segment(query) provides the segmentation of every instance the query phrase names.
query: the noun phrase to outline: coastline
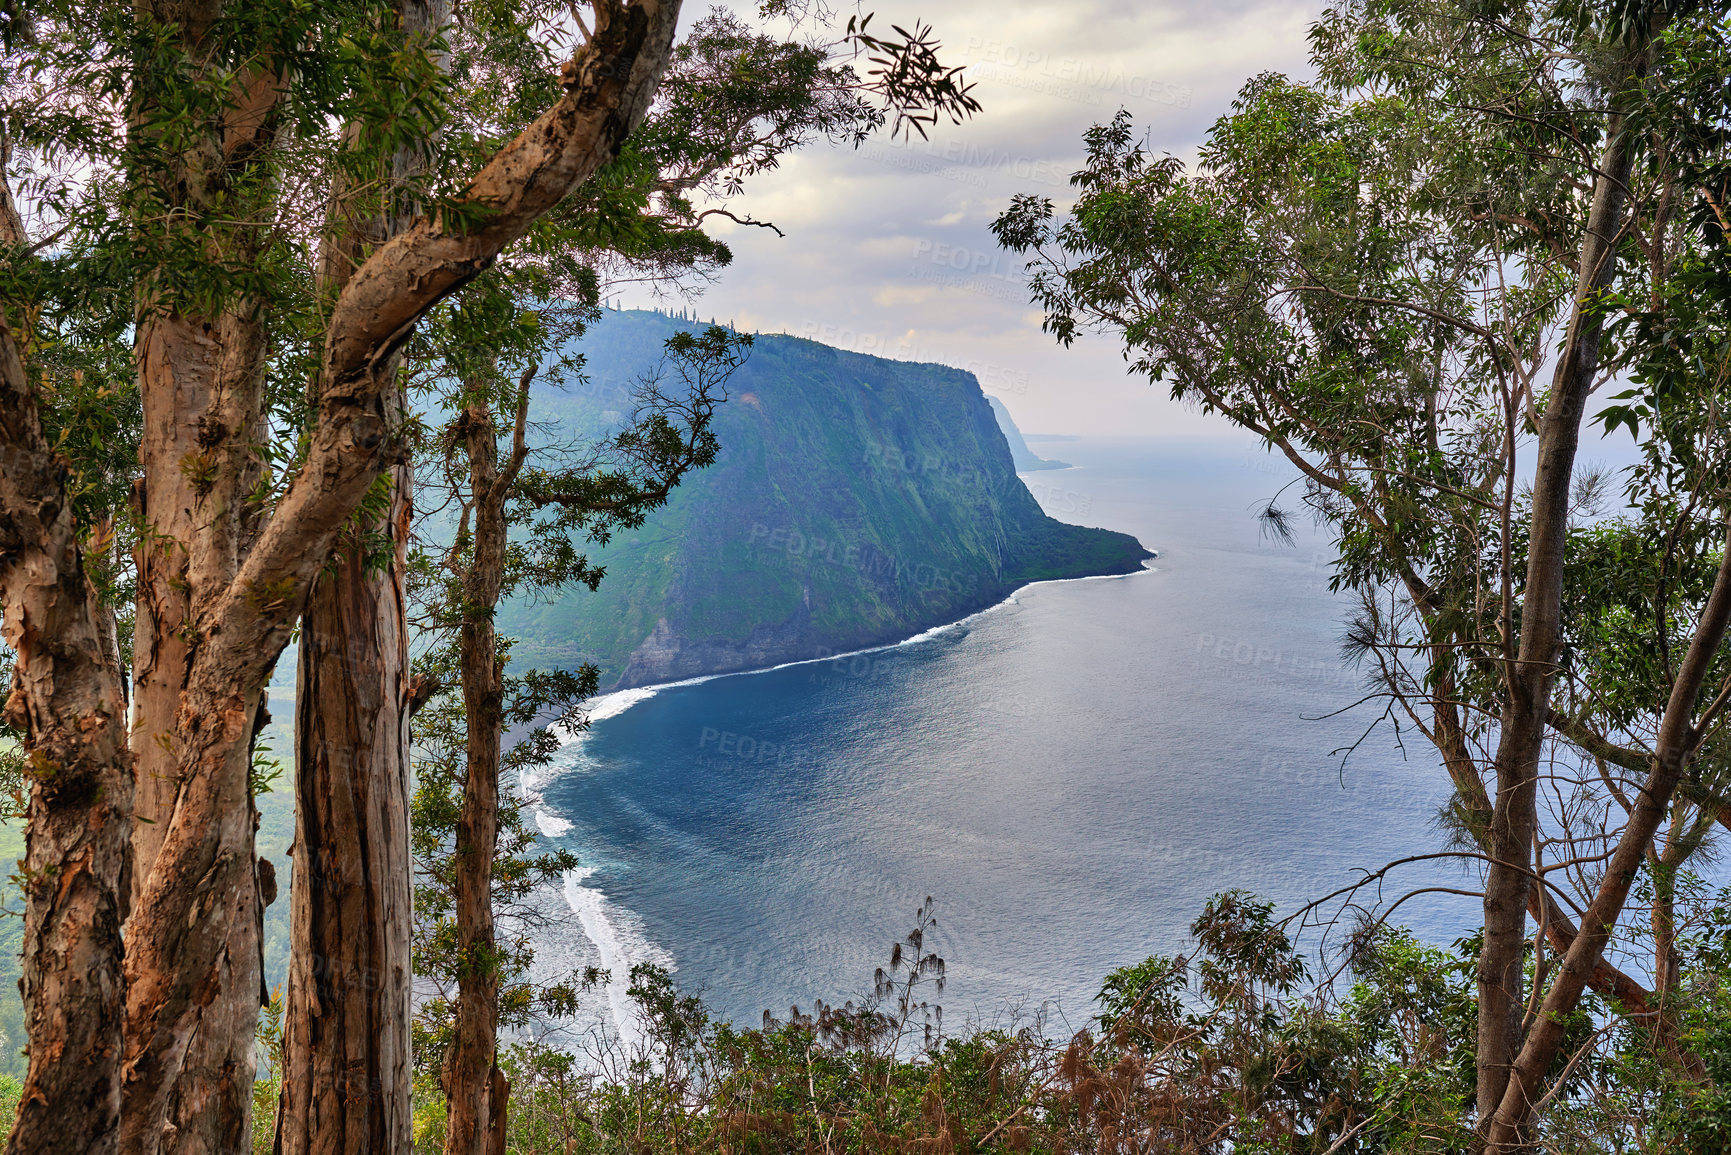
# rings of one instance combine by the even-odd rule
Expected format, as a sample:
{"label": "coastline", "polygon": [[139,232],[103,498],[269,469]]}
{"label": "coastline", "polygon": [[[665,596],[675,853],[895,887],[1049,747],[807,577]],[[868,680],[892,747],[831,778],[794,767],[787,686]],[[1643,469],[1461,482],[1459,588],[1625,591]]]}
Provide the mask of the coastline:
{"label": "coastline", "polygon": [[[631,1055],[641,1047],[641,1034],[630,1006],[628,975],[634,962],[651,961],[677,971],[676,959],[637,925],[631,912],[619,906],[598,882],[590,880],[597,868],[587,865],[566,873],[560,886],[546,895],[576,922],[576,928],[613,976],[604,988],[604,1015],[597,1024]],[[905,638],[831,654],[611,691],[591,699],[584,715],[589,723],[616,717],[665,690],[696,685],[724,678],[748,676],[825,662],[843,661],[914,645],[966,626],[1006,607],[1019,604],[1020,596],[1034,587],[1072,582],[1117,581],[1157,572],[1158,551],[1151,550],[1134,571],[1037,580],[1020,584],[996,601],[952,621],[929,627]],[[542,791],[555,780],[580,770],[585,760],[581,749],[589,731],[560,732],[562,756],[556,765],[535,778],[519,774],[519,792],[543,838],[559,839],[572,829],[572,823],[547,806]]]}
{"label": "coastline", "polygon": [[[722,678],[753,675],[806,665],[835,661],[912,645],[958,628],[1009,605],[1017,604],[1018,595],[1034,587],[1074,582],[1123,580],[1159,570],[1151,563],[1158,560],[1159,552],[1151,550],[1134,571],[1034,580],[1015,586],[1002,598],[951,621],[932,626],[898,640],[880,642],[843,651],[742,669],[720,671],[685,678],[612,689],[590,699],[584,716],[592,722],[617,716],[632,706],[664,690],[699,684]],[[565,745],[582,737],[581,733],[562,735]]]}
{"label": "coastline", "polygon": [[603,695],[723,674],[754,672],[898,644],[928,629],[948,626],[996,605],[1022,588],[1045,581],[1133,575],[1159,556],[1128,533],[1068,524],[1044,515],[1042,525],[1020,542],[1025,552],[995,575],[951,573],[935,571],[938,581],[925,592],[937,595],[938,605],[929,597],[905,602],[903,610],[877,622],[823,623],[814,616],[809,585],[803,603],[784,618],[758,621],[744,636],[698,630],[690,637],[681,616],[665,610],[648,633],[638,641],[613,680],[604,682]]}

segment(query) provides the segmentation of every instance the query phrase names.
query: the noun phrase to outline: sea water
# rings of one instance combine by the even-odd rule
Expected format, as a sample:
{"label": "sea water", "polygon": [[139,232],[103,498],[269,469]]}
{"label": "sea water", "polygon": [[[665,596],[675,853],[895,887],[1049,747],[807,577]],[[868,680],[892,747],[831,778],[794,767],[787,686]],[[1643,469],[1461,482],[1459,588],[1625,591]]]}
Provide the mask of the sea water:
{"label": "sea water", "polygon": [[[1440,848],[1435,822],[1449,785],[1423,736],[1394,729],[1339,650],[1349,600],[1328,590],[1332,552],[1324,535],[1300,516],[1291,545],[1266,536],[1255,512],[1294,477],[1289,467],[1243,441],[1086,440],[1034,444],[1076,467],[1023,475],[1030,489],[1054,517],[1131,532],[1160,555],[1139,575],[1030,585],[1004,604],[901,645],[843,657],[606,696],[531,791],[544,841],[573,849],[584,864],[540,899],[550,922],[537,933],[541,974],[598,964],[614,976],[589,1008],[630,1044],[637,1037],[626,989],[631,964],[657,963],[735,1022],[861,996],[928,894],[937,902],[936,950],[946,958],[945,1021],[999,1023],[1043,1013],[1050,1030],[1083,1026],[1104,975],[1148,956],[1192,950],[1188,929],[1210,896],[1235,887],[1266,897],[1285,915],[1399,858]],[[1444,946],[1478,921],[1475,900],[1437,894],[1405,904],[1395,918]],[[1471,890],[1474,875],[1446,860],[1399,868],[1357,897],[1368,908],[1424,883]],[[1339,941],[1312,928],[1299,941],[1320,960]]]}

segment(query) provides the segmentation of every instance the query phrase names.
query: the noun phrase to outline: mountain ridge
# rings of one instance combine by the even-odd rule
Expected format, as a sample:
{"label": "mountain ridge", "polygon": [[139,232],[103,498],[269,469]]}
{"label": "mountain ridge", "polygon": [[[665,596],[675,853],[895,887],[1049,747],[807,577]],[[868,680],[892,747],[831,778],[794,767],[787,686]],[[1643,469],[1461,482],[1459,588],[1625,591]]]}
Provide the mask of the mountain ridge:
{"label": "mountain ridge", "polygon": [[[502,606],[500,629],[517,639],[514,657],[527,664],[568,668],[589,660],[600,666],[604,690],[754,669],[892,643],[987,608],[1032,581],[1136,572],[1150,553],[1130,535],[1058,522],[1043,513],[1021,480],[997,417],[973,375],[947,366],[895,361],[830,348],[807,338],[760,334],[715,417],[721,452],[715,465],[693,476],[641,527],[590,553],[608,571],[598,591],[575,590],[551,602]],[[649,311],[608,311],[581,343],[587,381],[577,388],[536,397],[534,417],[569,434],[592,436],[620,418],[632,385],[654,367],[666,337],[695,323]]]}

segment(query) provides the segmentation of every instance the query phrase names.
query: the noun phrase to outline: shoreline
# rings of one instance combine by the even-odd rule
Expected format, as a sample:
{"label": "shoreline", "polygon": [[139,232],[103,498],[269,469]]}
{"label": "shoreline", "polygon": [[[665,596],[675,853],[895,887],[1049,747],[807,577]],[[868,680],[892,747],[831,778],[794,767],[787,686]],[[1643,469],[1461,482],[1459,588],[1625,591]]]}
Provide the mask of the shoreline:
{"label": "shoreline", "polygon": [[[1013,589],[997,602],[899,640],[828,655],[780,663],[753,669],[723,672],[614,691],[595,697],[584,716],[591,723],[617,716],[666,689],[690,686],[730,677],[742,677],[823,662],[844,660],[914,645],[959,628],[1007,606],[1019,604],[1019,596],[1033,587],[1074,582],[1127,580],[1157,571],[1158,551],[1151,551],[1135,571],[1030,581]],[[629,922],[631,913],[615,906],[603,887],[589,881],[597,868],[586,865],[566,873],[558,890],[547,897],[557,899],[577,924],[577,930],[612,971],[627,971],[635,961],[654,960],[674,971],[678,966],[669,953]],[[543,790],[553,782],[577,769],[588,727],[578,732],[560,732],[561,749],[575,756],[534,780],[520,771],[518,785],[520,797],[533,814],[533,824],[544,839],[559,839],[572,829],[572,823],[546,806]],[[610,1025],[614,1038],[629,1052],[640,1040],[629,1009],[628,980],[616,973],[604,989],[602,1030]]]}
{"label": "shoreline", "polygon": [[[589,700],[593,707],[585,710],[585,716],[590,723],[617,716],[634,705],[664,690],[691,686],[723,678],[760,674],[801,666],[850,658],[915,644],[968,623],[1017,602],[1018,594],[1035,587],[1075,582],[1125,580],[1157,571],[1158,551],[1151,551],[1137,570],[1125,573],[1088,575],[1030,581],[1014,588],[1002,599],[949,622],[930,627],[900,640],[875,644],[850,650],[745,669],[725,671],[607,691]],[[564,738],[562,746],[580,740],[581,732]]]}

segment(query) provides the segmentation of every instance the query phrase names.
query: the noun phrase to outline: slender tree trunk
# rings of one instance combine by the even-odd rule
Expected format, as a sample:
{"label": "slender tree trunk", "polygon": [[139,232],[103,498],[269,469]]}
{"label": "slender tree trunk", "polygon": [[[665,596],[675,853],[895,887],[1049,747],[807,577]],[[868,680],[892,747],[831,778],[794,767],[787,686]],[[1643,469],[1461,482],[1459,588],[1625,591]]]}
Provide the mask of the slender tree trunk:
{"label": "slender tree trunk", "polygon": [[[1437,662],[1433,691],[1433,740],[1454,783],[1462,815],[1482,849],[1489,850],[1481,823],[1488,823],[1492,807],[1459,723],[1456,683],[1451,669],[1444,662]],[[1530,887],[1528,893],[1528,915],[1544,927],[1546,941],[1558,956],[1566,955],[1579,931],[1554,897],[1541,887]],[[1616,1000],[1631,1014],[1647,1014],[1655,997],[1634,979],[1601,958],[1589,982],[1592,988],[1607,998]]]}
{"label": "slender tree trunk", "polygon": [[1583,917],[1580,932],[1562,959],[1530,1032],[1513,1065],[1505,1093],[1492,1119],[1487,1150],[1497,1155],[1515,1149],[1530,1118],[1544,1079],[1561,1046],[1567,1021],[1594,973],[1657,831],[1669,809],[1689,759],[1694,755],[1703,737],[1693,726],[1693,717],[1707,673],[1731,627],[1731,536],[1729,532],[1716,582],[1688,652],[1674,682],[1656,741],[1652,767],[1636,798],[1628,821],[1606,866],[1598,888]]}
{"label": "slender tree trunk", "polygon": [[210,408],[220,351],[219,338],[200,325],[156,323],[143,327],[136,351],[141,377],[148,376],[162,387],[142,390],[143,430],[140,446],[142,478],[136,491],[138,512],[149,520],[134,549],[138,575],[133,668],[134,725],[131,742],[136,775],[135,802],[133,901],[141,895],[166,834],[176,795],[179,761],[164,724],[175,717],[190,657],[191,589],[187,573],[194,526],[192,485],[179,460],[197,451],[198,421]]}
{"label": "slender tree trunk", "polygon": [[1488,1124],[1503,1097],[1520,1040],[1524,988],[1523,959],[1536,823],[1539,762],[1549,716],[1549,702],[1561,645],[1561,595],[1573,470],[1586,403],[1598,370],[1603,323],[1596,300],[1612,280],[1635,141],[1623,129],[1623,116],[1611,116],[1581,250],[1575,304],[1540,430],[1532,503],[1531,530],[1517,658],[1507,678],[1506,699],[1495,762],[1496,791],[1488,839],[1489,866],[1483,904],[1485,927],[1478,971],[1477,1105],[1481,1126]]}
{"label": "slender tree trunk", "polygon": [[[1681,806],[1674,803],[1664,851],[1646,856],[1655,891],[1649,921],[1654,940],[1654,989],[1647,1012],[1646,1024],[1661,1047],[1687,1079],[1705,1083],[1710,1077],[1704,1059],[1688,1047],[1682,1036],[1679,1008],[1675,994],[1681,981],[1681,955],[1677,948],[1676,899],[1676,872],[1697,846],[1680,828],[1684,820]],[[1609,966],[1601,953],[1590,988],[1598,991],[1596,972]]]}
{"label": "slender tree trunk", "polygon": [[78,538],[65,488],[68,471],[46,443],[18,343],[0,314],[0,435],[7,455],[0,473],[0,596],[4,601],[4,638],[15,654],[15,675],[5,707],[8,722],[23,731],[30,784],[25,858],[20,871],[25,902],[21,984],[30,1048],[19,1113],[6,1150],[12,1155],[107,1155],[115,1150],[121,1105],[120,1060],[123,1044],[125,985],[121,961],[121,928],[127,909],[132,774],[125,736],[125,704],[121,672],[104,645],[96,598],[83,573]]}
{"label": "slender tree trunk", "polygon": [[1679,980],[1679,958],[1676,945],[1675,906],[1675,864],[1669,861],[1669,856],[1648,855],[1656,890],[1649,918],[1654,943],[1654,991],[1664,1002]]}
{"label": "slender tree trunk", "polygon": [[[149,278],[141,286],[135,359],[144,416],[141,451],[138,641],[132,738],[141,822],[135,834],[132,917],[126,928],[128,996],[121,1149],[131,1155],[240,1149],[249,1143],[256,1025],[262,990],[262,895],[254,845],[257,820],[248,784],[253,740],[263,719],[262,688],[276,651],[250,655],[241,670],[197,671],[227,619],[210,615],[228,599],[263,516],[250,496],[263,469],[253,450],[263,430],[265,327],[256,302],[236,292],[206,315],[177,298],[176,289]],[[211,39],[223,7],[203,0],[147,0],[138,15],[166,32],[163,47],[189,75],[226,87],[228,108],[198,131],[162,134],[159,82],[171,90],[184,79],[147,82],[130,111],[129,191],[153,218],[166,216],[217,265],[250,263],[263,243],[262,226],[243,223],[268,216],[283,76],[258,66],[235,75]]]}
{"label": "slender tree trunk", "polygon": [[[209,322],[174,313],[149,317],[139,327],[138,364],[145,419],[141,448],[144,534],[140,548],[140,634],[135,667],[136,701],[132,738],[142,819],[135,834],[134,921],[128,928],[129,944],[156,937],[159,948],[179,937],[179,930],[147,922],[165,888],[187,885],[187,875],[157,870],[185,803],[186,687],[199,636],[193,624],[200,608],[229,588],[256,528],[256,512],[245,499],[259,468],[250,448],[260,424],[264,329],[256,318],[231,311]],[[138,1031],[128,1041],[127,1151],[223,1151],[248,1140],[256,1024],[262,991],[262,907],[255,851],[256,822],[249,786],[250,752],[261,714],[261,684],[244,688],[235,751],[221,759],[217,780],[202,784],[220,810],[210,827],[195,834],[214,857],[194,881],[214,914],[199,930],[197,955],[174,949],[164,962],[177,970],[198,960],[208,969],[198,980],[197,1013],[171,1046],[148,1027],[153,1007],[134,999]],[[145,954],[135,969],[139,995],[176,985],[168,976],[143,974]],[[149,1075],[157,1070],[174,1072],[160,1082]]]}
{"label": "slender tree trunk", "polygon": [[[292,955],[284,1018],[284,1067],[274,1143],[277,1155],[406,1150],[412,1139],[411,959],[412,913],[408,802],[410,773],[407,605],[404,586],[406,548],[412,511],[412,475],[406,463],[390,470],[384,515],[364,517],[328,576],[316,585],[302,623],[297,684],[295,874],[307,883],[291,887]],[[425,169],[425,149],[403,146],[392,160],[391,180],[366,238],[357,234],[349,189],[335,188],[319,272],[324,291],[334,300],[361,262],[367,241],[381,241],[404,231],[414,215],[402,186]],[[395,7],[404,46],[423,51],[449,16],[447,0],[399,0]],[[382,534],[392,543],[383,565],[368,564],[363,539]],[[407,400],[393,387],[387,420],[400,427]]]}
{"label": "slender tree trunk", "polygon": [[1432,712],[1432,739],[1441,756],[1455,790],[1461,818],[1468,826],[1475,839],[1483,839],[1492,808],[1478,765],[1468,745],[1466,734],[1461,722],[1457,680],[1450,653],[1438,646],[1430,655],[1434,681],[1431,692]]}
{"label": "slender tree trunk", "polygon": [[[463,411],[460,428],[468,452],[474,527],[473,555],[464,585],[463,620],[460,629],[460,664],[466,716],[466,761],[463,798],[456,832],[455,911],[461,954],[454,1034],[441,1073],[449,1105],[445,1155],[492,1155],[505,1123],[508,1084],[495,1064],[499,1013],[499,975],[492,903],[492,871],[498,836],[499,774],[503,733],[503,676],[493,619],[502,586],[506,544],[504,499],[521,459],[521,421],[516,451],[506,476],[500,476],[491,411],[477,404]],[[527,397],[527,375],[521,393]]]}
{"label": "slender tree trunk", "polygon": [[275,1138],[278,1153],[405,1151],[410,1144],[410,876],[408,822],[407,643],[402,567],[409,512],[403,485],[393,485],[395,497],[385,523],[367,528],[392,535],[392,562],[371,572],[358,542],[352,541],[314,591],[302,624],[296,709],[296,828],[291,922],[293,945],[285,1017],[283,1085]]}

